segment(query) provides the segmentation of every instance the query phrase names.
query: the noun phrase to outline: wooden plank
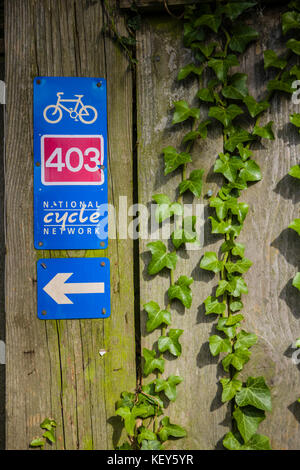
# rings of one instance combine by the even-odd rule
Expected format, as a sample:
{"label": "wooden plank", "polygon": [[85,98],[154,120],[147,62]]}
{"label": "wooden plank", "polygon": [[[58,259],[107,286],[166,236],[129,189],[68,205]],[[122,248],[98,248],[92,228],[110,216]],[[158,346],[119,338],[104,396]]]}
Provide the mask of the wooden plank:
{"label": "wooden plank", "polygon": [[[293,341],[300,336],[299,311],[299,293],[291,285],[291,280],[299,267],[299,239],[287,226],[299,213],[299,187],[287,175],[289,168],[298,162],[297,157],[300,142],[298,132],[289,124],[289,114],[298,111],[289,98],[280,95],[274,101],[265,121],[274,120],[277,134],[276,142],[264,142],[256,149],[255,158],[261,166],[264,176],[263,181],[250,187],[241,197],[252,206],[239,240],[246,243],[246,254],[254,263],[246,278],[249,288],[249,295],[244,297],[246,321],[245,328],[255,332],[259,338],[259,344],[253,350],[253,356],[246,368],[244,376],[264,375],[272,389],[273,409],[261,427],[261,431],[270,437],[274,449],[300,449],[299,406],[296,402],[300,389],[300,377],[298,368],[291,359]],[[181,33],[179,24],[165,17],[153,18],[143,24],[143,28],[138,37],[138,58],[140,62],[137,79],[138,93],[138,132],[139,196],[140,202],[150,203],[152,194],[163,192],[172,197],[180,180],[180,172],[167,178],[163,177],[163,161],[160,150],[167,145],[178,145],[184,129],[175,130],[170,124],[172,101],[185,98],[191,103],[196,91],[196,86],[185,90],[183,86],[176,83],[176,75],[179,67],[189,62],[187,52],[181,48]],[[208,226],[205,232],[205,247],[199,254],[193,253],[181,259],[175,275],[193,273],[196,281],[193,286],[193,307],[183,315],[182,309],[176,305],[172,326],[185,329],[182,339],[183,351],[181,358],[167,363],[166,374],[179,373],[184,376],[184,383],[179,386],[179,399],[168,408],[168,413],[177,423],[185,425],[189,434],[187,439],[172,444],[178,448],[199,449],[213,449],[229,428],[228,416],[225,407],[221,405],[216,383],[224,373],[211,358],[207,346],[207,342],[212,325],[204,316],[202,303],[217,282],[198,268],[201,256],[205,250],[216,250],[215,238],[211,238]],[[146,246],[148,240],[140,242],[141,262],[141,304],[153,299],[162,306],[166,305],[165,293],[169,285],[168,275],[149,277],[146,270],[150,257]],[[211,171],[218,152],[222,149],[222,141],[215,128],[208,140],[199,151],[195,149],[193,166],[205,168],[204,194],[211,188],[215,194],[219,180]],[[242,69],[249,74],[249,92],[260,99],[267,82],[273,75],[264,73],[262,46],[252,45],[242,61]],[[249,20],[261,33],[260,44],[279,51],[283,49],[279,23],[280,8],[266,11],[259,19],[255,15]],[[145,311],[142,320],[142,345],[151,349],[159,334],[145,335]],[[275,32],[270,37],[269,31]]]}
{"label": "wooden plank", "polygon": [[[264,140],[255,153],[255,158],[260,165],[263,173],[263,180],[243,193],[243,199],[252,206],[240,237],[241,242],[245,242],[247,249],[246,254],[254,263],[246,277],[249,289],[249,295],[244,297],[245,311],[247,319],[247,327],[259,336],[259,344],[253,348],[253,355],[245,370],[245,375],[264,375],[271,387],[273,402],[273,412],[267,414],[267,418],[261,427],[261,431],[270,436],[273,449],[300,449],[300,412],[299,405],[296,401],[300,391],[300,376],[298,367],[292,362],[292,344],[300,335],[299,308],[300,296],[298,290],[292,287],[291,281],[300,266],[299,237],[287,227],[294,218],[299,216],[299,183],[287,175],[290,168],[299,162],[300,139],[297,130],[289,122],[289,114],[299,112],[299,106],[293,105],[291,97],[277,94],[268,113],[261,125],[273,120],[277,139],[273,142]],[[274,72],[264,73],[262,49],[273,49],[279,53],[285,49],[280,29],[280,9],[267,9],[257,23],[257,18],[251,18],[251,23],[260,31],[260,45],[250,47],[242,65],[244,70],[249,74],[249,92],[258,98],[262,98],[268,80],[274,77]]]}
{"label": "wooden plank", "polygon": [[[33,172],[32,81],[35,75],[64,76],[97,76],[106,78],[108,83],[109,143],[109,202],[118,207],[119,195],[126,196],[130,205],[132,198],[132,78],[127,61],[116,46],[102,36],[101,30],[105,20],[101,2],[78,0],[8,0],[6,4],[6,81],[8,85],[7,112],[10,117],[7,125],[6,142],[6,232],[7,236],[6,283],[7,373],[6,377],[7,449],[26,449],[34,436],[42,434],[38,424],[47,416],[57,419],[57,444],[52,448],[65,449],[112,449],[121,433],[120,420],[113,417],[115,403],[123,389],[134,389],[135,383],[134,307],[133,290],[133,249],[131,240],[110,240],[107,251],[36,252],[33,248],[32,178]],[[40,256],[60,257],[77,256],[109,256],[111,262],[112,316],[106,320],[39,321],[36,316],[36,259]],[[116,19],[119,29],[123,31],[123,22]],[[104,349],[108,352],[100,358],[99,349]]]}
{"label": "wooden plank", "polygon": [[[137,40],[137,53],[139,64],[137,71],[138,117],[138,159],[139,203],[149,204],[153,194],[166,193],[172,200],[179,195],[176,190],[181,179],[180,171],[164,177],[162,150],[167,145],[179,147],[183,134],[189,130],[189,125],[171,126],[173,100],[185,99],[192,103],[197,90],[197,84],[187,87],[177,82],[176,78],[179,68],[190,62],[190,57],[182,46],[182,30],[180,24],[166,15],[145,20]],[[211,357],[208,347],[208,339],[212,327],[211,320],[204,317],[201,305],[204,299],[211,294],[215,281],[203,271],[199,270],[199,261],[203,251],[191,251],[186,253],[180,249],[179,260],[175,275],[175,281],[182,274],[193,275],[195,281],[192,287],[193,295],[193,303],[191,309],[185,311],[178,302],[172,303],[172,327],[185,330],[181,338],[182,348],[182,356],[178,359],[166,362],[165,377],[172,373],[184,376],[184,382],[178,386],[178,399],[168,407],[167,412],[173,421],[186,427],[188,434],[187,439],[172,442],[172,448],[185,449],[214,449],[224,434],[224,423],[229,424],[226,415],[226,406],[220,407],[215,397],[221,398],[217,384],[219,371],[215,360]],[[150,240],[140,240],[141,263],[140,276],[141,311],[145,302],[154,300],[162,307],[167,305],[166,292],[170,284],[168,271],[154,277],[147,274],[147,268],[150,258],[146,245]],[[222,151],[222,138],[219,129],[216,125],[207,141],[193,151],[193,163],[188,165],[188,172],[196,168],[203,168],[208,174],[218,152]],[[142,346],[151,349],[160,334],[159,330],[147,335],[145,328],[146,314],[143,310],[141,319],[142,329]],[[217,247],[215,241],[206,230],[206,245],[210,250]],[[204,184],[204,195],[209,189],[216,190],[218,179]],[[191,200],[187,195],[183,201],[190,204]]]}
{"label": "wooden plank", "polygon": [[[141,10],[152,11],[161,10],[169,11],[172,13],[173,10],[181,9],[181,11],[184,6],[198,3],[194,0],[120,0],[120,8],[125,9],[130,9],[133,5],[137,6]],[[264,4],[281,4],[285,5],[287,1],[283,0],[263,0],[259,3]],[[200,3],[211,3],[216,0],[204,0]]]}

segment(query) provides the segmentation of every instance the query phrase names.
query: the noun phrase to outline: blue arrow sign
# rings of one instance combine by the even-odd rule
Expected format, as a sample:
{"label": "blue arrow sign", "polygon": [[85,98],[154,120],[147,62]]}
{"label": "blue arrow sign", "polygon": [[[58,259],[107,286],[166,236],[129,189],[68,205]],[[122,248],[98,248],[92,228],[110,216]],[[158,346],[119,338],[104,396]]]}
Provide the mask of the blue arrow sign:
{"label": "blue arrow sign", "polygon": [[110,316],[110,266],[108,258],[53,258],[49,259],[40,259],[37,263],[37,293],[38,319],[63,319],[96,318],[106,318]]}
{"label": "blue arrow sign", "polygon": [[108,236],[107,231],[107,210],[107,122],[106,81],[101,78],[53,77],[36,77],[34,81],[34,244],[36,249],[97,249],[106,248]]}

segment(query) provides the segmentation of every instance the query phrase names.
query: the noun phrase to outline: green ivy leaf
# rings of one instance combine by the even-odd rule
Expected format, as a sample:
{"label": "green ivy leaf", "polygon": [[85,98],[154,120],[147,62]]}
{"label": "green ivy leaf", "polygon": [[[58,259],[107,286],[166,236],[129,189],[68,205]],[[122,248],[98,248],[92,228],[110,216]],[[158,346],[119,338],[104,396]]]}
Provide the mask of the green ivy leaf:
{"label": "green ivy leaf", "polygon": [[232,30],[233,35],[229,44],[230,49],[235,52],[236,51],[241,53],[244,52],[248,44],[254,40],[256,40],[259,36],[258,32],[252,28],[244,24],[240,23],[234,26]]}
{"label": "green ivy leaf", "polygon": [[221,246],[221,250],[223,253],[232,250],[232,254],[235,256],[238,256],[242,258],[244,257],[245,245],[232,241],[229,240],[224,242],[223,243]]}
{"label": "green ivy leaf", "polygon": [[231,124],[232,120],[238,116],[238,115],[243,114],[243,110],[238,106],[234,104],[230,104],[227,108],[222,108],[218,106],[214,106],[210,107],[208,116],[216,119],[222,123],[225,127],[227,127]]}
{"label": "green ivy leaf", "polygon": [[235,182],[237,175],[238,170],[244,167],[244,164],[240,157],[236,156],[230,156],[227,152],[226,154],[220,153],[218,158],[215,163],[214,168],[214,172],[223,174],[225,178],[231,182]]}
{"label": "green ivy leaf", "polygon": [[148,440],[157,441],[157,437],[155,433],[143,426],[139,428],[138,441],[139,445],[143,440]]}
{"label": "green ivy leaf", "polygon": [[196,41],[202,41],[205,37],[204,30],[201,28],[195,29],[192,24],[185,22],[184,25],[184,33],[183,38],[184,46],[186,47],[190,47],[193,42]]}
{"label": "green ivy leaf", "polygon": [[243,129],[239,128],[233,128],[233,129],[230,134],[225,143],[225,149],[228,151],[233,152],[238,145],[243,143],[246,142],[253,140],[254,138],[249,132]]}
{"label": "green ivy leaf", "polygon": [[256,2],[231,2],[224,6],[222,10],[226,15],[229,18],[233,21],[239,17],[244,11],[256,5],[258,3]]}
{"label": "green ivy leaf", "polygon": [[201,100],[207,102],[212,102],[212,104],[215,100],[214,94],[212,89],[208,88],[201,88],[197,93],[197,97]]}
{"label": "green ivy leaf", "polygon": [[249,348],[253,346],[253,345],[257,343],[257,336],[253,333],[247,333],[246,331],[242,330],[238,333],[237,338],[237,340],[234,346],[236,348],[234,349],[243,348]]}
{"label": "green ivy leaf", "polygon": [[121,400],[118,401],[116,407],[119,408],[123,407],[127,407],[131,409],[134,405],[135,399],[135,395],[134,393],[126,392],[126,391],[121,393]]}
{"label": "green ivy leaf", "polygon": [[135,418],[133,414],[131,412],[130,408],[126,407],[121,407],[116,410],[116,414],[121,417],[124,420],[124,424],[126,431],[130,436],[134,436],[135,426]]}
{"label": "green ivy leaf", "polygon": [[41,438],[36,438],[32,440],[30,444],[30,447],[41,447],[43,448],[45,444],[45,441]]}
{"label": "green ivy leaf", "polygon": [[255,434],[247,443],[243,445],[241,450],[271,450],[271,447],[270,442],[268,437],[263,435],[257,434]]}
{"label": "green ivy leaf", "polygon": [[177,425],[171,424],[170,419],[170,418],[166,416],[162,419],[161,424],[161,428],[158,434],[161,441],[164,442],[169,439],[170,436],[176,438],[181,438],[186,436],[186,432],[185,429]]}
{"label": "green ivy leaf", "polygon": [[269,438],[263,435],[258,434],[254,434],[248,442],[244,444],[241,443],[241,438],[238,434],[234,434],[230,432],[226,434],[226,435],[223,441],[223,446],[229,450],[271,450],[270,441],[269,443]]}
{"label": "green ivy leaf", "polygon": [[242,444],[238,439],[235,434],[231,433],[233,432],[228,432],[225,436],[223,440],[223,445],[226,449],[231,450],[241,450],[242,448]]}
{"label": "green ivy leaf", "polygon": [[263,178],[262,177],[261,171],[259,165],[254,161],[250,159],[245,162],[242,170],[240,171],[239,176],[242,181],[246,182],[250,181],[252,182],[259,181]]}
{"label": "green ivy leaf", "polygon": [[223,262],[219,260],[215,252],[206,252],[201,260],[200,264],[200,268],[204,269],[205,270],[212,271],[215,273],[217,273],[221,271],[223,267]]}
{"label": "green ivy leaf", "polygon": [[174,103],[175,108],[175,112],[174,112],[172,124],[175,124],[180,123],[190,118],[199,119],[200,117],[200,110],[197,108],[190,108],[187,102],[183,100]]}
{"label": "green ivy leaf", "polygon": [[203,72],[203,68],[202,66],[198,67],[194,64],[192,63],[190,64],[189,64],[180,69],[179,74],[178,72],[177,80],[182,80],[192,73],[200,77],[201,76]]}
{"label": "green ivy leaf", "polygon": [[142,445],[140,450],[162,450],[164,449],[160,442],[157,440],[147,440],[145,438],[142,442]]}
{"label": "green ivy leaf", "polygon": [[237,216],[240,223],[244,221],[250,207],[245,203],[239,203],[237,198],[231,197],[224,201],[221,198],[217,197],[211,199],[210,203],[210,207],[215,207],[217,216],[220,221],[224,219],[227,215],[228,211],[230,210],[232,214]]}
{"label": "green ivy leaf", "polygon": [[234,316],[226,318],[222,317],[219,318],[216,328],[218,331],[222,331],[229,339],[233,339],[236,335],[236,328],[240,326],[238,322],[235,323],[231,321],[231,318],[234,318]]}
{"label": "green ivy leaf", "polygon": [[289,30],[294,29],[299,29],[300,27],[300,14],[295,11],[288,11],[282,15],[282,28],[283,34],[286,34]]}
{"label": "green ivy leaf", "polygon": [[154,241],[156,242],[151,242],[146,245],[150,250],[152,254],[152,258],[148,266],[148,272],[151,276],[159,272],[166,267],[169,269],[175,269],[177,261],[177,256],[175,252],[169,253],[168,254],[167,249],[164,243],[160,241]]}
{"label": "green ivy leaf", "polygon": [[186,243],[193,243],[197,241],[197,235],[195,227],[196,221],[196,216],[188,216],[183,219],[181,227],[174,230],[174,231],[171,235],[172,242],[176,250],[183,244]]}
{"label": "green ivy leaf", "polygon": [[190,174],[189,178],[181,182],[179,186],[179,191],[180,195],[187,191],[187,190],[191,191],[193,195],[199,198],[200,198],[202,190],[203,180],[203,176],[204,170],[198,169],[200,170],[193,170]]}
{"label": "green ivy leaf", "polygon": [[228,234],[232,233],[234,236],[238,236],[242,228],[242,225],[232,225],[229,220],[220,222],[213,217],[208,217],[211,221],[212,225],[212,233],[215,234]]}
{"label": "green ivy leaf", "polygon": [[163,358],[156,358],[156,352],[143,348],[143,356],[145,360],[144,369],[144,375],[147,376],[155,370],[159,370],[162,374],[164,371],[164,364],[165,362]]}
{"label": "green ivy leaf", "polygon": [[295,113],[290,115],[290,122],[296,126],[296,127],[300,127],[300,115],[299,113]]}
{"label": "green ivy leaf", "polygon": [[234,315],[230,314],[229,318],[228,316],[227,318],[226,325],[231,326],[233,326],[242,321],[244,318],[242,314]]}
{"label": "green ivy leaf", "polygon": [[240,380],[234,379],[230,380],[229,378],[224,378],[220,380],[223,388],[222,395],[221,401],[224,403],[231,400],[242,387],[242,383]]}
{"label": "green ivy leaf", "polygon": [[274,140],[275,139],[274,134],[272,129],[273,121],[270,121],[268,124],[262,127],[258,126],[260,125],[255,125],[253,130],[253,134],[259,136],[263,138],[266,138],[270,140]]}
{"label": "green ivy leaf", "polygon": [[231,353],[232,349],[230,340],[226,338],[224,339],[217,335],[211,335],[209,339],[209,345],[210,351],[213,356],[215,356],[221,353],[222,352],[227,352]]}
{"label": "green ivy leaf", "polygon": [[246,105],[250,114],[253,118],[257,116],[259,114],[267,109],[270,105],[271,104],[266,101],[258,102],[250,95],[245,97],[244,98],[243,100]]}
{"label": "green ivy leaf", "polygon": [[300,41],[299,41],[295,39],[290,39],[286,44],[287,48],[292,50],[295,54],[300,55]]}
{"label": "green ivy leaf", "polygon": [[213,32],[217,33],[219,28],[221,24],[221,16],[210,14],[203,14],[194,22],[195,27],[204,26],[206,26],[210,28]]}
{"label": "green ivy leaf", "polygon": [[46,430],[43,435],[44,439],[45,438],[52,443],[55,443],[56,441],[56,440],[53,430]]}
{"label": "green ivy leaf", "polygon": [[167,380],[157,378],[156,381],[155,392],[159,392],[163,391],[169,400],[173,402],[176,400],[177,394],[176,386],[182,382],[183,378],[180,376],[171,375]]}
{"label": "green ivy leaf", "polygon": [[[223,366],[225,371],[229,372],[229,366],[232,365],[236,370],[241,371],[246,363],[250,360],[251,353],[248,349],[242,348],[238,348],[240,349],[236,349],[234,353],[228,354],[222,361]],[[242,392],[237,392],[240,393]],[[237,397],[238,393],[236,396]]]}
{"label": "green ivy leaf", "polygon": [[300,11],[300,1],[298,0],[292,0],[288,3],[288,7],[292,9],[293,7],[296,10]]}
{"label": "green ivy leaf", "polygon": [[265,382],[264,377],[249,377],[246,382],[246,386],[241,389],[237,394],[235,398],[236,402],[238,406],[244,406],[251,405],[261,410],[272,411],[271,400],[271,396],[269,388]]}
{"label": "green ivy leaf", "polygon": [[180,300],[183,305],[187,308],[190,308],[192,303],[192,292],[190,287],[189,286],[193,283],[193,279],[194,278],[183,275],[179,277],[179,278],[168,290],[168,296],[170,300],[174,299],[175,298]]}
{"label": "green ivy leaf", "polygon": [[300,166],[298,165],[293,166],[290,170],[288,174],[298,179],[300,179]]}
{"label": "green ivy leaf", "polygon": [[53,427],[56,427],[57,425],[56,421],[50,418],[46,418],[40,425],[41,428],[44,429],[51,431]]}
{"label": "green ivy leaf", "polygon": [[211,56],[214,50],[217,45],[218,44],[213,42],[209,43],[204,43],[204,42],[202,43],[197,43],[197,47],[207,59]]}
{"label": "green ivy leaf", "polygon": [[296,65],[294,65],[290,70],[290,74],[291,76],[295,76],[299,81],[300,78],[300,67],[299,67]]}
{"label": "green ivy leaf", "polygon": [[207,65],[214,70],[215,73],[218,79],[223,82],[227,79],[227,75],[229,70],[231,67],[239,65],[239,63],[236,56],[232,54],[230,54],[224,59],[217,59],[213,58],[208,61]]}
{"label": "green ivy leaf", "polygon": [[293,88],[292,87],[293,79],[287,80],[279,80],[273,79],[275,80],[270,80],[267,85],[268,90],[271,91],[275,90],[280,91],[287,93],[292,93],[296,90]]}
{"label": "green ivy leaf", "polygon": [[163,408],[164,405],[163,402],[157,394],[156,396],[155,387],[155,381],[151,382],[142,386],[142,391],[148,395],[147,397],[142,396],[145,398],[147,398],[147,400],[157,407]]}
{"label": "green ivy leaf", "polygon": [[284,59],[280,59],[277,55],[273,50],[265,50],[264,53],[264,68],[265,70],[269,68],[270,67],[278,68],[282,70],[286,67],[287,63],[288,62]]}
{"label": "green ivy leaf", "polygon": [[158,223],[162,223],[165,219],[170,218],[174,215],[182,215],[183,210],[181,204],[175,202],[171,202],[168,196],[164,194],[157,194],[152,196],[152,198],[157,204],[157,206],[155,214],[155,218]]}
{"label": "green ivy leaf", "polygon": [[287,227],[292,229],[295,230],[298,234],[299,236],[300,234],[300,219],[294,219],[290,225]]}
{"label": "green ivy leaf", "polygon": [[248,290],[247,285],[243,278],[239,276],[236,276],[228,275],[228,279],[230,279],[229,284],[229,291],[233,297],[240,297],[242,293],[243,294],[248,294]]}
{"label": "green ivy leaf", "polygon": [[248,442],[256,432],[260,423],[265,419],[265,412],[261,410],[255,408],[251,406],[247,406],[242,408],[238,408],[233,412],[233,416],[237,424],[238,429],[245,442]]}
{"label": "green ivy leaf", "polygon": [[215,314],[221,314],[225,311],[226,307],[227,306],[223,303],[221,303],[214,297],[210,296],[204,301],[205,307],[205,313],[206,315],[214,313]]}
{"label": "green ivy leaf", "polygon": [[243,303],[240,301],[234,301],[230,303],[230,309],[232,312],[236,312],[242,310],[243,308]]}
{"label": "green ivy leaf", "polygon": [[241,100],[242,99],[248,95],[247,82],[247,74],[239,73],[235,74],[229,78],[229,85],[225,86],[222,90],[222,94],[225,98]]}
{"label": "green ivy leaf", "polygon": [[171,324],[171,314],[169,311],[165,310],[161,310],[159,306],[156,302],[152,301],[149,302],[145,304],[144,303],[144,308],[146,311],[148,315],[148,319],[146,325],[147,332],[151,332],[162,325],[162,324],[169,325]]}
{"label": "green ivy leaf", "polygon": [[168,332],[167,336],[160,336],[158,340],[158,348],[160,352],[164,352],[168,351],[173,355],[178,358],[181,354],[182,349],[178,339],[182,334],[184,330],[178,329],[170,329]]}
{"label": "green ivy leaf", "polygon": [[144,418],[144,419],[155,415],[156,413],[155,407],[151,404],[147,403],[141,403],[136,405],[132,408],[131,412],[134,417],[135,418],[139,417]]}
{"label": "green ivy leaf", "polygon": [[177,169],[179,166],[192,161],[190,154],[184,152],[180,153],[178,153],[174,147],[170,146],[169,146],[163,149],[164,156],[165,166],[164,174],[166,175]]}
{"label": "green ivy leaf", "polygon": [[232,250],[232,254],[235,256],[239,256],[239,257],[243,258],[245,249],[245,245],[236,242]]}
{"label": "green ivy leaf", "polygon": [[293,281],[292,285],[298,289],[299,291],[300,289],[300,272],[298,272],[294,278]]}
{"label": "green ivy leaf", "polygon": [[235,262],[227,262],[225,265],[227,272],[232,273],[238,273],[243,274],[247,272],[249,270],[253,263],[248,259],[247,258],[243,258]]}

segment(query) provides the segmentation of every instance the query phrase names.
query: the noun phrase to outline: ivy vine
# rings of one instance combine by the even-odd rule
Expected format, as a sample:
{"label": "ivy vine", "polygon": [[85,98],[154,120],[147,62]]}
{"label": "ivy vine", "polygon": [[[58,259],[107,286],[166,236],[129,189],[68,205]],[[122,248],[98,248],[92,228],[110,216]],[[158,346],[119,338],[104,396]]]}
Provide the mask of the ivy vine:
{"label": "ivy vine", "polygon": [[[157,205],[156,218],[159,223],[173,218],[175,227],[171,239],[175,250],[169,251],[162,241],[150,242],[148,246],[152,256],[148,268],[149,275],[156,275],[167,269],[170,273],[169,301],[167,306],[160,306],[153,299],[144,305],[147,316],[146,329],[150,333],[156,329],[162,329],[156,350],[143,349],[144,377],[156,372],[156,379],[145,385],[139,384],[135,393],[123,392],[121,400],[117,404],[116,414],[122,417],[129,439],[118,449],[163,449],[163,444],[170,438],[186,437],[186,430],[179,425],[171,423],[169,417],[164,414],[165,400],[176,401],[177,387],[184,379],[180,376],[163,377],[165,366],[165,351],[178,358],[181,354],[180,337],[184,331],[171,328],[171,304],[173,299],[179,299],[185,308],[190,308],[192,303],[191,285],[193,277],[181,276],[175,281],[177,257],[176,251],[185,244],[196,242],[195,229],[196,217],[184,217],[182,200],[184,192],[189,191],[197,198],[201,197],[203,169],[192,170],[188,176],[188,165],[192,160],[193,143],[198,139],[205,139],[210,125],[217,122],[222,125],[223,141],[223,151],[219,154],[214,166],[214,172],[223,175],[224,183],[216,195],[209,194],[209,205],[213,212],[210,217],[212,233],[224,237],[219,253],[206,251],[200,262],[201,269],[210,271],[220,276],[215,294],[207,297],[204,301],[206,315],[216,315],[218,319],[215,327],[217,332],[209,337],[210,352],[214,356],[222,355],[222,363],[225,374],[220,381],[222,386],[222,403],[229,403],[232,414],[232,430],[225,435],[223,442],[225,448],[231,450],[271,450],[269,438],[257,432],[260,424],[272,408],[270,390],[263,376],[241,379],[240,374],[251,355],[251,349],[257,342],[257,336],[241,327],[244,317],[242,296],[249,293],[244,276],[253,264],[245,255],[245,246],[237,241],[249,210],[248,204],[240,201],[241,192],[262,179],[260,167],[253,158],[252,143],[262,139],[274,140],[273,120],[261,126],[261,120],[268,108],[274,92],[294,93],[293,81],[300,78],[300,68],[290,60],[300,55],[300,41],[292,37],[286,41],[287,51],[283,57],[270,50],[264,51],[264,69],[274,71],[274,76],[268,81],[265,99],[258,101],[248,93],[247,74],[235,71],[239,64],[239,56],[243,54],[250,43],[258,39],[259,33],[243,21],[250,9],[256,8],[257,1],[218,1],[207,4],[203,2],[185,8],[183,40],[184,46],[191,50],[193,60],[179,71],[177,80],[182,81],[194,75],[200,84],[205,71],[210,77],[205,87],[199,87],[197,94],[200,106],[192,107],[184,99],[174,103],[173,125],[190,121],[190,130],[184,137],[179,151],[171,145],[163,149],[166,176],[181,167],[182,180],[178,188],[179,196],[176,201],[172,201],[167,194],[154,194],[153,199]],[[300,1],[289,2],[289,10],[282,15],[282,30],[284,36],[291,31],[300,29]],[[240,116],[246,117],[251,126],[246,129],[237,124]],[[295,219],[289,227],[300,233],[300,219]],[[300,128],[300,114],[291,115],[291,122]],[[300,179],[300,168],[297,164],[289,173]],[[300,288],[300,272],[293,280],[295,287]],[[208,119],[201,116],[204,106],[208,107]],[[183,217],[181,224],[177,222],[177,217]]]}

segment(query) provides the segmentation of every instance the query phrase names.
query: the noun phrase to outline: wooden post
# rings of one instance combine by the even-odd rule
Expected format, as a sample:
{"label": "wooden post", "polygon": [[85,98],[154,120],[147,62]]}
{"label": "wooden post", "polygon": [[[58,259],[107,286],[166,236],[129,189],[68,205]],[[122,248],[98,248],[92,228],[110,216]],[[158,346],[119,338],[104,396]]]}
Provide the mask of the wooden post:
{"label": "wooden post", "polygon": [[[101,1],[92,2],[83,0],[8,0],[5,5],[6,37],[7,126],[6,135],[6,309],[7,355],[6,395],[7,427],[6,449],[27,449],[32,438],[41,435],[40,423],[46,417],[53,417],[58,423],[56,449],[101,449],[114,448],[120,435],[121,421],[114,416],[115,403],[123,389],[134,389],[136,373],[135,366],[133,267],[133,249],[131,240],[110,240],[107,251],[66,252],[60,251],[38,253],[33,247],[33,208],[32,201],[33,167],[32,81],[36,75],[63,76],[93,76],[106,78],[108,86],[109,182],[109,202],[118,207],[118,195],[127,196],[128,206],[132,199],[132,79],[127,60],[117,47],[101,33],[105,18]],[[42,255],[46,257],[97,256],[109,256],[111,263],[112,308],[111,318],[102,320],[41,321],[37,319],[36,304],[36,259]],[[100,348],[108,351],[102,358],[99,354]],[[118,28],[123,29],[123,23],[118,20]]]}

